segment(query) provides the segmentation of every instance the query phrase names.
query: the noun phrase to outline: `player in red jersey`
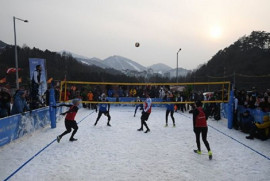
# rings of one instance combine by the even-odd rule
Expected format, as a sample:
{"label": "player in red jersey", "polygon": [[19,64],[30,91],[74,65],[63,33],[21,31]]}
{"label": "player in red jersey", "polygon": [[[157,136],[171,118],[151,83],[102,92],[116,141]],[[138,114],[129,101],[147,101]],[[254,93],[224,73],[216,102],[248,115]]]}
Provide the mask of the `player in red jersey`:
{"label": "player in red jersey", "polygon": [[73,127],[73,131],[71,136],[69,140],[70,141],[76,141],[78,140],[74,138],[74,136],[76,133],[78,129],[77,122],[76,124],[75,117],[78,111],[78,106],[80,103],[79,99],[74,99],[73,101],[73,105],[59,105],[61,106],[65,106],[70,107],[69,110],[64,113],[61,113],[61,115],[66,115],[65,119],[65,123],[66,131],[61,134],[62,135],[57,136],[57,142],[59,143],[62,137],[67,134],[71,132],[71,131]]}
{"label": "player in red jersey", "polygon": [[152,105],[152,101],[149,95],[147,93],[146,95],[146,99],[143,104],[143,110],[141,118],[141,127],[137,130],[139,131],[143,131],[143,126],[145,126],[147,130],[143,133],[147,133],[151,131],[150,130],[146,122],[148,120],[149,116],[151,113]]}
{"label": "player in red jersey", "polygon": [[207,123],[207,117],[204,112],[202,106],[202,102],[200,101],[196,101],[194,107],[195,105],[195,109],[193,111],[193,124],[194,132],[196,136],[197,150],[194,150],[195,153],[201,154],[200,136],[201,132],[202,134],[202,139],[208,151],[209,158],[211,161],[212,157],[212,152],[210,148],[210,146],[207,140],[207,134],[208,130]]}

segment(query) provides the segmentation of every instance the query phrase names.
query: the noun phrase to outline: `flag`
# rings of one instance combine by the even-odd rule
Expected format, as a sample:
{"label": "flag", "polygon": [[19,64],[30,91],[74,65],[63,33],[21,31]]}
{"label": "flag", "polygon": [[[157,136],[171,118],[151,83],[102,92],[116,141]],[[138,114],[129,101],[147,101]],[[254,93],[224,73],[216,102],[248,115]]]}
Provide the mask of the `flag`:
{"label": "flag", "polygon": [[53,78],[49,78],[51,79],[47,80],[47,84],[50,84],[52,82]]}
{"label": "flag", "polygon": [[22,81],[22,77],[21,77],[18,79],[18,83],[21,83]]}
{"label": "flag", "polygon": [[6,77],[5,77],[1,79],[0,78],[0,83],[5,83],[6,81]]}
{"label": "flag", "polygon": [[[16,73],[16,68],[8,68],[6,74],[15,73]],[[18,71],[23,70],[20,68],[18,68]]]}

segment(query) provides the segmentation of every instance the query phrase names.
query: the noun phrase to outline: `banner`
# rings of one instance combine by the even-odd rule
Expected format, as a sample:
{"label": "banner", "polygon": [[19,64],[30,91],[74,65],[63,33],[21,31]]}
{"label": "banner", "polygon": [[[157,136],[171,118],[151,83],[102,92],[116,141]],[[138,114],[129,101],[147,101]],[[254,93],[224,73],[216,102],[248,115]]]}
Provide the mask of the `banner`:
{"label": "banner", "polygon": [[[22,114],[18,114],[3,118],[0,119],[0,147],[4,145],[9,143],[14,140],[24,136],[25,135],[33,132],[39,129],[43,128],[47,125],[51,123],[50,118],[49,109],[48,107],[44,107],[39,109],[33,110],[31,114],[28,112],[23,115]],[[66,110],[61,107],[57,107],[59,108],[54,109],[57,116],[57,120],[55,121],[60,121],[63,117],[58,115],[64,110]]]}
{"label": "banner", "polygon": [[43,83],[39,86],[39,94],[40,96],[44,95],[44,94],[47,89],[47,77],[46,72],[47,74],[46,67],[46,61],[45,59],[33,58],[29,58],[29,64],[30,76],[30,80],[32,80],[34,71],[36,70],[36,66],[39,65],[41,65],[42,70],[41,73],[41,80],[39,80]]}

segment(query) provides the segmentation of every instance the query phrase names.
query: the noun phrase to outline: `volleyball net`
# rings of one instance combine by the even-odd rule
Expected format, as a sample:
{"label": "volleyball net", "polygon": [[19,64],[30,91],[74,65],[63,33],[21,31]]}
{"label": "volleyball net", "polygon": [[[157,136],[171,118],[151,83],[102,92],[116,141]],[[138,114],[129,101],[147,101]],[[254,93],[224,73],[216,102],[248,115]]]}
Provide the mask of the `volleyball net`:
{"label": "volleyball net", "polygon": [[[202,100],[203,103],[219,103],[228,102],[230,93],[231,86],[230,82],[203,82],[181,83],[123,83],[101,82],[91,82],[69,81],[62,81],[60,85],[60,96],[59,98],[60,102],[66,102],[72,99],[76,98],[80,98],[82,103],[91,103],[95,104],[98,103],[121,104],[140,104],[136,101],[139,97],[142,101],[145,99],[145,95],[148,94],[151,98],[153,104],[192,104],[196,100]],[[101,94],[105,94],[108,102],[102,102],[100,98]],[[170,96],[170,101],[165,97]]]}

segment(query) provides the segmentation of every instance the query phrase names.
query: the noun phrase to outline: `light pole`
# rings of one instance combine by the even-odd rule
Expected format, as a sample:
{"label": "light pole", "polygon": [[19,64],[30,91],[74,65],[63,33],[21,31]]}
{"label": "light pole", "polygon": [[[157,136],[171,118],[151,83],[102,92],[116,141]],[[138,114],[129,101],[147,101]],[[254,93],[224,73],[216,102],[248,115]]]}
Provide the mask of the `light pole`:
{"label": "light pole", "polygon": [[176,74],[177,84],[178,82],[178,54],[181,50],[181,48],[180,48],[177,53],[177,67]]}
{"label": "light pole", "polygon": [[15,58],[16,74],[16,88],[19,89],[19,83],[18,78],[19,80],[18,71],[18,63],[17,50],[16,35],[16,30],[15,21],[16,19],[22,21],[26,23],[28,22],[28,20],[24,20],[16,17],[14,15],[13,17],[14,29],[14,33],[15,49]]}

